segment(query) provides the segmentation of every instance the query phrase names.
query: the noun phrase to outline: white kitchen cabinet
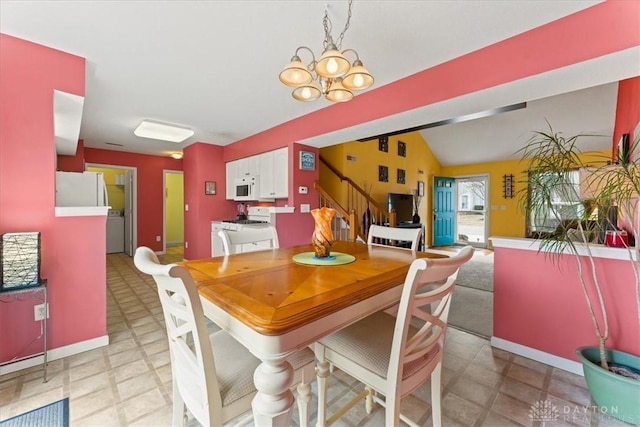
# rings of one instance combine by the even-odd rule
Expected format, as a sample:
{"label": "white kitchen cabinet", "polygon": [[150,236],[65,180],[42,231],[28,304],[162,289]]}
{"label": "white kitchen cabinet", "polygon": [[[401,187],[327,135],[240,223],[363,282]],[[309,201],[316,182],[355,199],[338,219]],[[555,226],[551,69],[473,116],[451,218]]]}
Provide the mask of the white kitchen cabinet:
{"label": "white kitchen cabinet", "polygon": [[275,198],[274,183],[274,151],[260,154],[260,172],[259,174],[260,178],[259,197],[265,199],[271,199]]}
{"label": "white kitchen cabinet", "polygon": [[289,182],[288,177],[288,172],[289,168],[288,161],[289,158],[288,153],[288,148],[286,147],[273,151],[273,174],[274,186],[273,184],[275,198],[288,198],[288,186]]}
{"label": "white kitchen cabinet", "polygon": [[234,181],[238,174],[238,170],[239,162],[237,159],[236,161],[226,162],[226,200],[233,200],[235,196],[235,185]]}
{"label": "white kitchen cabinet", "polygon": [[273,199],[278,198],[288,198],[288,148],[285,147],[280,149],[264,153],[260,157],[260,197]]}
{"label": "white kitchen cabinet", "polygon": [[241,177],[258,175],[260,170],[260,156],[256,155],[240,159],[237,160],[238,164],[237,173],[236,177],[241,178]]}
{"label": "white kitchen cabinet", "polygon": [[284,147],[273,151],[266,152],[261,154],[240,159],[226,163],[226,199],[231,200],[235,197],[235,190],[234,179],[246,176],[253,176],[258,175],[260,183],[259,192],[259,197],[263,199],[288,198],[288,148]]}

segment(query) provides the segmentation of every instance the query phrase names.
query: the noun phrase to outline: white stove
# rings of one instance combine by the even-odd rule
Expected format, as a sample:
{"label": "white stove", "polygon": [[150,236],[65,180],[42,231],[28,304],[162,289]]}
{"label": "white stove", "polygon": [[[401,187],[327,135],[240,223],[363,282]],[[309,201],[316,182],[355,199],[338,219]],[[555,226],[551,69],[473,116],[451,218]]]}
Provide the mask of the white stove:
{"label": "white stove", "polygon": [[230,219],[218,221],[212,221],[211,236],[211,240],[212,256],[224,256],[222,241],[217,232],[221,230],[230,231],[237,231],[249,228],[263,227],[269,225],[275,225],[275,215],[270,212],[268,208],[258,207],[249,207],[246,219]]}

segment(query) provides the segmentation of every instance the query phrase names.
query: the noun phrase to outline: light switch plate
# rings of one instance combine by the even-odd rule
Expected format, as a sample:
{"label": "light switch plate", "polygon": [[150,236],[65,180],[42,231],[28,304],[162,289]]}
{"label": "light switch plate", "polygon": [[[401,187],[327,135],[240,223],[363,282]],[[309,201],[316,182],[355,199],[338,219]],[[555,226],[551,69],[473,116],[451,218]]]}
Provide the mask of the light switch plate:
{"label": "light switch plate", "polygon": [[310,211],[310,204],[301,204],[300,207],[300,212],[303,213],[309,213]]}

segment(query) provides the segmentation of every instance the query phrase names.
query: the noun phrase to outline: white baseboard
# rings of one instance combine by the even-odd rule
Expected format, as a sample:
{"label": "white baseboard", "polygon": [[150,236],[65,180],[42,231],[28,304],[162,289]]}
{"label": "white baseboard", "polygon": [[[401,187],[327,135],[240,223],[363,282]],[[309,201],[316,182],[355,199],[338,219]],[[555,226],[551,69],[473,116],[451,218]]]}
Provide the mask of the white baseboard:
{"label": "white baseboard", "polygon": [[[109,345],[109,339],[108,335],[96,338],[53,349],[47,351],[48,362],[84,352]],[[23,359],[19,361],[0,366],[0,376],[6,374],[32,367],[42,365],[44,361],[44,355],[40,355],[29,358]]]}
{"label": "white baseboard", "polygon": [[491,346],[528,358],[578,375],[583,376],[583,371],[582,364],[578,362],[557,356],[535,349],[528,347],[499,338],[491,337]]}

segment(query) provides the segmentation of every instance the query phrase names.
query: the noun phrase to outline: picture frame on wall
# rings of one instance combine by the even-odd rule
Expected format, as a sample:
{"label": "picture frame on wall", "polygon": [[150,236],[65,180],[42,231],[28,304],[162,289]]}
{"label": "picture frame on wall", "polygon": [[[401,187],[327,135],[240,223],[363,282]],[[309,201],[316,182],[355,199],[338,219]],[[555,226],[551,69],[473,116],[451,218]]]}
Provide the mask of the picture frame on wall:
{"label": "picture frame on wall", "polygon": [[425,190],[425,186],[424,181],[418,181],[418,194],[419,196],[424,197]]}
{"label": "picture frame on wall", "polygon": [[205,181],[205,195],[215,195],[216,193],[216,182],[214,181]]}
{"label": "picture frame on wall", "polygon": [[306,151],[300,151],[299,158],[299,166],[300,170],[307,170],[311,171],[315,170],[315,153]]}

